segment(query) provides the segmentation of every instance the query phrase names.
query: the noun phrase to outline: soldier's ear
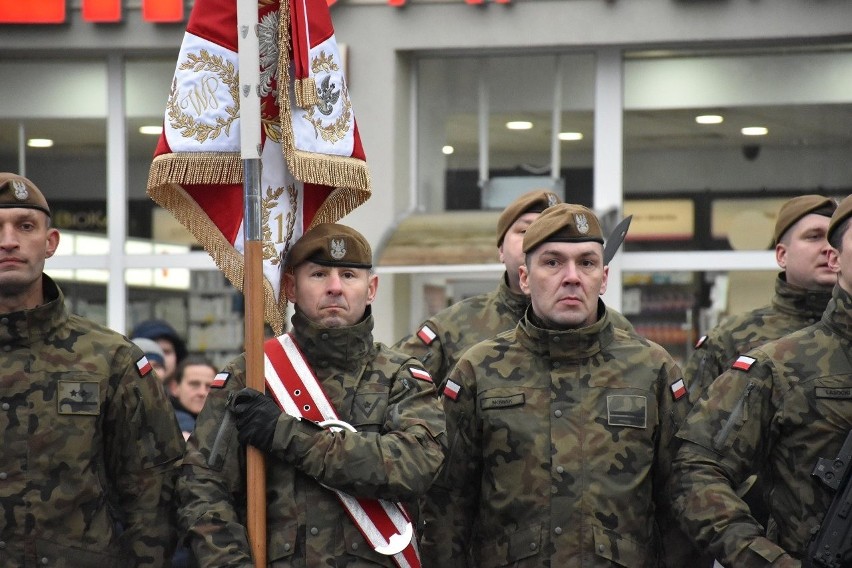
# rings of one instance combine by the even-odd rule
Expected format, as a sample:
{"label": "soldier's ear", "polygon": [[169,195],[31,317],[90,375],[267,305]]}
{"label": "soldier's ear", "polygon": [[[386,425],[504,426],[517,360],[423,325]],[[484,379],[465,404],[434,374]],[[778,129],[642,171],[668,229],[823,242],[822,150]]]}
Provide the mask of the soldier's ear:
{"label": "soldier's ear", "polygon": [[828,251],[827,262],[828,267],[831,271],[836,273],[840,273],[840,269],[839,256],[838,251],[832,247],[829,247]]}
{"label": "soldier's ear", "polygon": [[520,265],[519,270],[519,283],[521,290],[525,295],[529,296],[530,294],[528,280],[528,271],[525,263]]}

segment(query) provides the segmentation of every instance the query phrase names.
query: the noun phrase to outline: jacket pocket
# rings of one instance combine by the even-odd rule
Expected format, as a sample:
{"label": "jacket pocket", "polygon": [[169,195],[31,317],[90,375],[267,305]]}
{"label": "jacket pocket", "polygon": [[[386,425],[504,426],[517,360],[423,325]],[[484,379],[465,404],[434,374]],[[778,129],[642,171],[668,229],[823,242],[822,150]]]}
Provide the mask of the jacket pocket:
{"label": "jacket pocket", "polygon": [[487,567],[492,566],[506,566],[527,558],[538,555],[542,547],[541,525],[537,524],[532,526],[523,528],[513,532],[500,535],[493,541],[488,543],[481,543],[479,565]]}
{"label": "jacket pocket", "polygon": [[594,551],[597,556],[611,561],[618,565],[628,568],[640,568],[649,564],[646,547],[627,539],[612,531],[606,530],[599,527],[594,527]]}

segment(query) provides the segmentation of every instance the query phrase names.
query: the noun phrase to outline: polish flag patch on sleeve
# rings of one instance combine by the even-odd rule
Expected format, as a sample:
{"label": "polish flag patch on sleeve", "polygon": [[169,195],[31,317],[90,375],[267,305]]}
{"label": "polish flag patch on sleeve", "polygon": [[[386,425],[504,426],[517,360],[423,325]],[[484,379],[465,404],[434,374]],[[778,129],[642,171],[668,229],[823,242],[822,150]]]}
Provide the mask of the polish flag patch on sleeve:
{"label": "polish flag patch on sleeve", "polygon": [[456,400],[458,396],[461,389],[460,385],[451,380],[447,380],[446,384],[443,391],[443,395],[453,400]]}
{"label": "polish flag patch on sleeve", "polygon": [[745,355],[740,355],[737,359],[732,365],[732,368],[744,371],[749,371],[753,364],[755,363],[756,359]]}
{"label": "polish flag patch on sleeve", "polygon": [[417,333],[417,335],[426,346],[430,345],[435,339],[437,335],[428,325],[423,325]]}
{"label": "polish flag patch on sleeve", "polygon": [[136,363],[136,364],[140,377],[143,377],[153,370],[153,368],[151,364],[148,360],[146,356],[142,356]]}
{"label": "polish flag patch on sleeve", "polygon": [[432,383],[433,379],[429,373],[423,369],[416,367],[409,367],[409,371],[414,378],[428,382]]}
{"label": "polish flag patch on sleeve", "polygon": [[683,379],[679,379],[679,380],[671,384],[670,387],[672,394],[674,400],[676,401],[683,397],[683,396],[687,394],[687,390]]}
{"label": "polish flag patch on sleeve", "polygon": [[230,373],[225,372],[221,372],[215,375],[213,382],[211,384],[211,388],[221,388],[225,386],[227,382],[230,377]]}
{"label": "polish flag patch on sleeve", "polygon": [[708,338],[708,336],[706,335],[702,335],[696,342],[694,345],[694,349],[698,349],[702,347],[706,342]]}

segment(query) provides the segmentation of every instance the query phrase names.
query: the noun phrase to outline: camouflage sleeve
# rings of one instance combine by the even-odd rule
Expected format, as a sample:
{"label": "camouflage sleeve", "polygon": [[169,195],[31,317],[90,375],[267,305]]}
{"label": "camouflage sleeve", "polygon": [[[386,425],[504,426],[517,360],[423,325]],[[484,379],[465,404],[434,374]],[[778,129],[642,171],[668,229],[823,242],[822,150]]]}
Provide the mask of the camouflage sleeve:
{"label": "camouflage sleeve", "polygon": [[433,378],[439,393],[449,371],[445,356],[439,327],[432,320],[428,320],[420,326],[416,332],[402,339],[391,348],[418,359],[423,366]]}
{"label": "camouflage sleeve", "polygon": [[772,399],[773,377],[771,364],[754,364],[749,370],[732,369],[717,377],[688,416],[677,436],[683,441],[673,465],[671,488],[674,511],[684,529],[702,550],[707,550],[724,565],[747,568],[769,566],[785,552],[781,548],[764,537],[764,529],[751,515],[748,505],[737,495],[736,489],[760,464],[765,463],[772,436],[772,424],[776,410]]}
{"label": "camouflage sleeve", "polygon": [[713,329],[708,334],[699,339],[684,368],[684,376],[689,386],[689,402],[694,405],[715,379],[724,372],[737,352],[729,333],[726,328],[720,325]]}
{"label": "camouflage sleeve", "polygon": [[159,381],[152,371],[141,377],[136,362],[143,357],[140,350],[134,348],[119,351],[118,358],[120,371],[114,397],[109,403],[104,423],[107,476],[111,481],[110,498],[116,506],[123,531],[120,537],[122,548],[132,560],[134,566],[163,566],[171,556],[176,540],[176,532],[173,517],[173,498],[175,481],[184,445],[172,408]]}
{"label": "camouflage sleeve", "polygon": [[[245,467],[244,452],[240,447],[233,424],[226,408],[229,394],[244,387],[242,366],[232,362],[222,373],[227,373],[224,386],[211,389],[202,411],[198,417],[195,429],[188,441],[182,472],[178,480],[178,518],[179,526],[200,565],[233,568],[253,568],[244,521],[245,515]],[[224,375],[217,376],[220,381]]]}
{"label": "camouflage sleeve", "polygon": [[329,429],[319,429],[311,422],[301,421],[282,413],[276,428],[271,454],[286,461],[323,484],[355,496],[396,500],[413,500],[426,492],[444,460],[445,421],[431,380],[418,379],[411,371],[412,367],[420,368],[417,360],[411,359],[398,369],[392,380],[392,384],[380,431],[336,432]]}
{"label": "camouflage sleeve", "polygon": [[479,430],[475,425],[475,412],[476,390],[474,370],[470,362],[464,356],[453,370],[447,382],[447,390],[442,396],[446,418],[449,447],[445,464],[435,482],[421,502],[423,525],[421,541],[421,554],[424,566],[433,566],[445,568],[472,566],[469,556],[481,474]]}

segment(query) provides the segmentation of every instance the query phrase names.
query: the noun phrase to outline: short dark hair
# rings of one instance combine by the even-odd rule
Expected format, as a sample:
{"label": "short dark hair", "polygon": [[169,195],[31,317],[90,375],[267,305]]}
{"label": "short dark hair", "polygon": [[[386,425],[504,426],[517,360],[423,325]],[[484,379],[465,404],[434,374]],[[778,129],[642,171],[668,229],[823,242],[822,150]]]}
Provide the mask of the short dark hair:
{"label": "short dark hair", "polygon": [[831,234],[829,239],[829,243],[831,246],[839,251],[842,251],[842,245],[843,237],[845,233],[849,227],[852,217],[850,217],[841,222],[839,226],[834,229]]}
{"label": "short dark hair", "polygon": [[179,384],[182,380],[184,372],[186,367],[199,365],[211,368],[216,374],[219,369],[214,365],[210,359],[203,355],[197,354],[190,354],[183,359],[176,368],[175,375],[175,382]]}

